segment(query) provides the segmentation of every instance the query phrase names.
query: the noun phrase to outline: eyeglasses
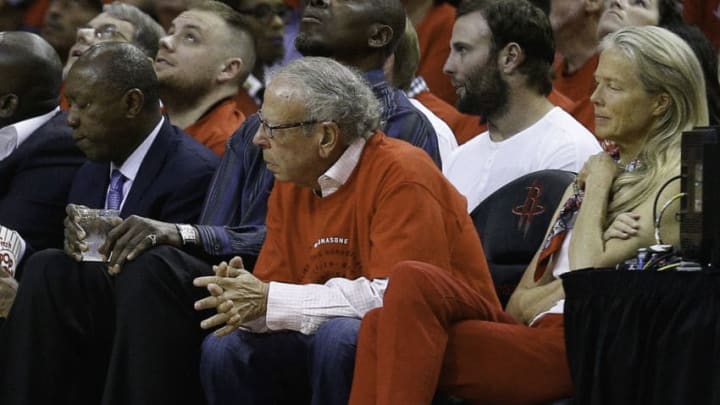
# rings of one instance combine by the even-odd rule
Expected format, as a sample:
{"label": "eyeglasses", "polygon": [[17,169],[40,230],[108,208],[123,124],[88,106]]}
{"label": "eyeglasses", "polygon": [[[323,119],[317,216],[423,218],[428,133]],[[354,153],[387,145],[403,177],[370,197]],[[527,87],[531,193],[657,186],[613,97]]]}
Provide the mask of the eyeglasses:
{"label": "eyeglasses", "polygon": [[78,28],[78,32],[87,32],[92,31],[92,35],[96,40],[101,41],[120,40],[130,42],[130,40],[123,35],[117,28],[115,25],[110,24],[106,24],[96,28],[92,27],[88,27]]}
{"label": "eyeglasses", "polygon": [[260,111],[258,111],[257,114],[262,128],[265,134],[269,139],[273,139],[274,137],[273,131],[279,130],[283,130],[288,129],[307,126],[316,124],[319,122],[316,120],[311,120],[299,122],[274,125],[268,124],[263,118]]}
{"label": "eyeglasses", "polygon": [[289,19],[291,12],[291,8],[284,4],[279,4],[274,6],[264,3],[253,8],[243,9],[237,9],[236,11],[242,14],[249,15],[264,23],[270,23],[274,16],[279,16],[283,21],[287,21]]}

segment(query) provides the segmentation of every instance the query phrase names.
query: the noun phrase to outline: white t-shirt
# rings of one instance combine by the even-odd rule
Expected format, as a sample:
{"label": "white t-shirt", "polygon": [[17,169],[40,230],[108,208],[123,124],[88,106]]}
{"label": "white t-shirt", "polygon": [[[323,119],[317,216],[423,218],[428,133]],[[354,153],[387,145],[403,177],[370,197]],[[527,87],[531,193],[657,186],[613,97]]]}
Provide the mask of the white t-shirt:
{"label": "white t-shirt", "polygon": [[468,199],[468,212],[472,212],[485,198],[504,185],[528,173],[546,169],[557,169],[578,172],[588,158],[602,150],[595,137],[581,124],[559,107],[555,107],[533,125],[505,140],[498,142],[491,141],[488,131],[479,135],[457,148],[443,165],[443,171],[448,180]]}
{"label": "white t-shirt", "polygon": [[411,104],[429,120],[437,135],[437,140],[440,157],[443,167],[444,167],[450,156],[450,155],[458,146],[456,138],[451,128],[447,125],[448,124],[426,107],[419,101],[413,98],[409,98]]}

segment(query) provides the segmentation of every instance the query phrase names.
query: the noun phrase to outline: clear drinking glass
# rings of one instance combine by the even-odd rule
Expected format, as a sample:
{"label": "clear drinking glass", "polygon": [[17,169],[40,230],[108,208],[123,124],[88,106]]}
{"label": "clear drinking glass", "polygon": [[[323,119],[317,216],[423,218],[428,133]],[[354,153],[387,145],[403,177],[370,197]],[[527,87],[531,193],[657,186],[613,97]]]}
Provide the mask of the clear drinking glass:
{"label": "clear drinking glass", "polygon": [[78,225],[85,231],[86,235],[83,241],[87,246],[88,249],[82,253],[82,261],[97,262],[108,261],[98,251],[99,247],[103,245],[109,232],[122,221],[118,210],[104,209],[93,209],[83,208],[78,210]]}

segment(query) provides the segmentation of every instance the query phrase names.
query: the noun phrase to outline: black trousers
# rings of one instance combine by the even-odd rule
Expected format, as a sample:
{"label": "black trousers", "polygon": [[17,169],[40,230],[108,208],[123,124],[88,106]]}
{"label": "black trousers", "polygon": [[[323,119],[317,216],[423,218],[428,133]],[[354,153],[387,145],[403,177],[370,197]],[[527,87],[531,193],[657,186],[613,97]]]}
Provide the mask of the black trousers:
{"label": "black trousers", "polygon": [[198,373],[200,344],[206,333],[199,328],[199,322],[210,314],[193,310],[193,302],[207,295],[206,290],[194,287],[191,280],[198,276],[212,274],[212,267],[207,263],[171,247],[157,247],[126,264],[119,276],[109,276],[103,263],[76,263],[59,250],[47,250],[33,255],[26,264],[25,271],[13,308],[0,333],[0,405],[36,404],[110,405],[127,404],[181,404],[196,405],[205,403]]}

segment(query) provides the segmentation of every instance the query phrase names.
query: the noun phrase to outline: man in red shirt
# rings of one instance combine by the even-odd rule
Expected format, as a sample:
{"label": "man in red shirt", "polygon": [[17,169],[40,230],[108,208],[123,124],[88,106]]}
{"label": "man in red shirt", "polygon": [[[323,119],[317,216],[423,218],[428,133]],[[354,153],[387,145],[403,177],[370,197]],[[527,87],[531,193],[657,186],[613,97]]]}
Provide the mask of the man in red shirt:
{"label": "man in red shirt", "polygon": [[356,339],[361,317],[369,310],[381,306],[387,282],[400,267],[410,271],[431,262],[486,297],[490,307],[499,314],[501,310],[476,231],[466,211],[466,200],[450,185],[426,153],[402,141],[389,138],[379,131],[380,115],[378,100],[360,77],[339,63],[327,58],[302,58],[287,65],[270,81],[261,113],[262,125],[252,141],[263,149],[263,159],[276,181],[268,203],[267,236],[252,275],[243,270],[239,257],[216,267],[216,276],[196,278],[195,285],[207,288],[212,295],[195,303],[198,310],[217,309],[217,313],[201,323],[203,328],[222,327],[203,341],[200,375],[210,404],[230,403],[240,397],[245,404],[278,403],[347,404],[352,376]]}
{"label": "man in red shirt", "polygon": [[160,40],[160,48],[154,63],[160,84],[161,99],[172,124],[182,128],[196,139],[219,155],[223,155],[227,141],[245,119],[238,100],[238,94],[243,84],[254,67],[256,59],[254,41],[249,27],[241,15],[225,4],[213,1],[193,5],[173,20],[167,35]]}

